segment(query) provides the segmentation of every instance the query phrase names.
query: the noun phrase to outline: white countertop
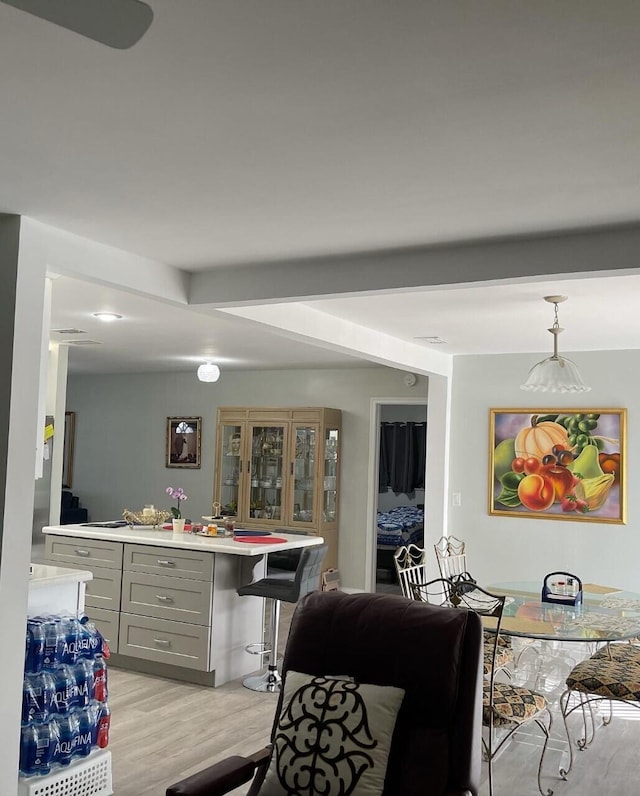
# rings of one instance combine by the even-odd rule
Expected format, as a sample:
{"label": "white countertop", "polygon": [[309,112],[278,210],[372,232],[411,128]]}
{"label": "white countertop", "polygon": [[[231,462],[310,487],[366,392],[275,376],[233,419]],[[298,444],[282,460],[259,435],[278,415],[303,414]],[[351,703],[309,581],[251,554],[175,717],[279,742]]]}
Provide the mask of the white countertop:
{"label": "white countertop", "polygon": [[145,529],[127,526],[116,528],[74,525],[44,526],[42,533],[78,538],[112,541],[159,546],[163,547],[205,551],[244,556],[261,556],[271,552],[320,545],[323,541],[322,537],[282,533],[275,531],[272,535],[286,540],[286,542],[275,544],[238,542],[231,538],[202,536],[188,533],[176,534],[169,530],[155,529]]}
{"label": "white countertop", "polygon": [[80,583],[92,580],[93,575],[90,571],[86,571],[41,564],[32,564],[32,572],[29,579],[29,587],[34,588],[47,587],[53,585],[76,583]]}

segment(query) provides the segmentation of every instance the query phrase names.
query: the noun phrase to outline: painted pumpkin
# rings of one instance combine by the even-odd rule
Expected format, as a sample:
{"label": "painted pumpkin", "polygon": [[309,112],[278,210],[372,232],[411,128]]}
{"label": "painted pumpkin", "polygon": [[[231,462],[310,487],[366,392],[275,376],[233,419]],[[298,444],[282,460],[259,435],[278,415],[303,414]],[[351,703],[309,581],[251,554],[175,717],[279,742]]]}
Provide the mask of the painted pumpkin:
{"label": "painted pumpkin", "polygon": [[526,458],[533,457],[541,461],[543,457],[551,452],[554,446],[559,445],[569,449],[567,430],[561,425],[552,421],[543,421],[538,424],[538,415],[533,415],[531,419],[531,426],[520,430],[515,439],[515,457]]}

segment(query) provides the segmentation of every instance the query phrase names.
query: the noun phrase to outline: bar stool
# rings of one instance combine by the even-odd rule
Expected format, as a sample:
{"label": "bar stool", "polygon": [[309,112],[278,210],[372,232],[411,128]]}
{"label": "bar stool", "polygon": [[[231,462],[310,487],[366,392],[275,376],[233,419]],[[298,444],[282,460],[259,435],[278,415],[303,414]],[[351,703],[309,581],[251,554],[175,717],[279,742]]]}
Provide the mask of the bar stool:
{"label": "bar stool", "polygon": [[281,677],[277,669],[278,635],[281,602],[295,603],[307,593],[318,589],[322,565],[328,546],[323,544],[315,546],[303,548],[295,571],[290,573],[285,571],[278,575],[269,576],[241,587],[236,592],[241,596],[256,596],[272,600],[268,643],[251,644],[246,648],[248,652],[270,655],[267,670],[261,675],[250,676],[243,681],[243,686],[256,691],[277,693],[280,689]]}

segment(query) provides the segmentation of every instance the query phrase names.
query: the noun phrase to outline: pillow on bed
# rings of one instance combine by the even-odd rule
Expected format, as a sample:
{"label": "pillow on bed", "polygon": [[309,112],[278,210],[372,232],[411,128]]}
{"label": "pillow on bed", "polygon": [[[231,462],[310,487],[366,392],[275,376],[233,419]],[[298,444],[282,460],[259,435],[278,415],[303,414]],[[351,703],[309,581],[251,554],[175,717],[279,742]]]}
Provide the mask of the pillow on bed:
{"label": "pillow on bed", "polygon": [[403,689],[321,677],[290,671],[286,674],[282,707],[274,735],[272,759],[259,796],[336,796],[346,793],[362,796],[378,796],[382,794],[393,730],[404,693]]}

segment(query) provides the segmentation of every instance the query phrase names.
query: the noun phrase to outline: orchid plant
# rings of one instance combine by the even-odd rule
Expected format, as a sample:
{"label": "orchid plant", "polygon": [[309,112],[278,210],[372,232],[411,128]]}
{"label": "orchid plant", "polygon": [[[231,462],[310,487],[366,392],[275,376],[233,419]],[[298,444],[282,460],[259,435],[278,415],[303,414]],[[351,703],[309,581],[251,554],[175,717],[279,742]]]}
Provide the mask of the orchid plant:
{"label": "orchid plant", "polygon": [[172,498],[177,501],[177,506],[170,508],[174,519],[180,519],[182,516],[180,508],[181,501],[187,500],[188,496],[184,492],[182,488],[175,489],[172,487],[167,487],[166,492]]}

